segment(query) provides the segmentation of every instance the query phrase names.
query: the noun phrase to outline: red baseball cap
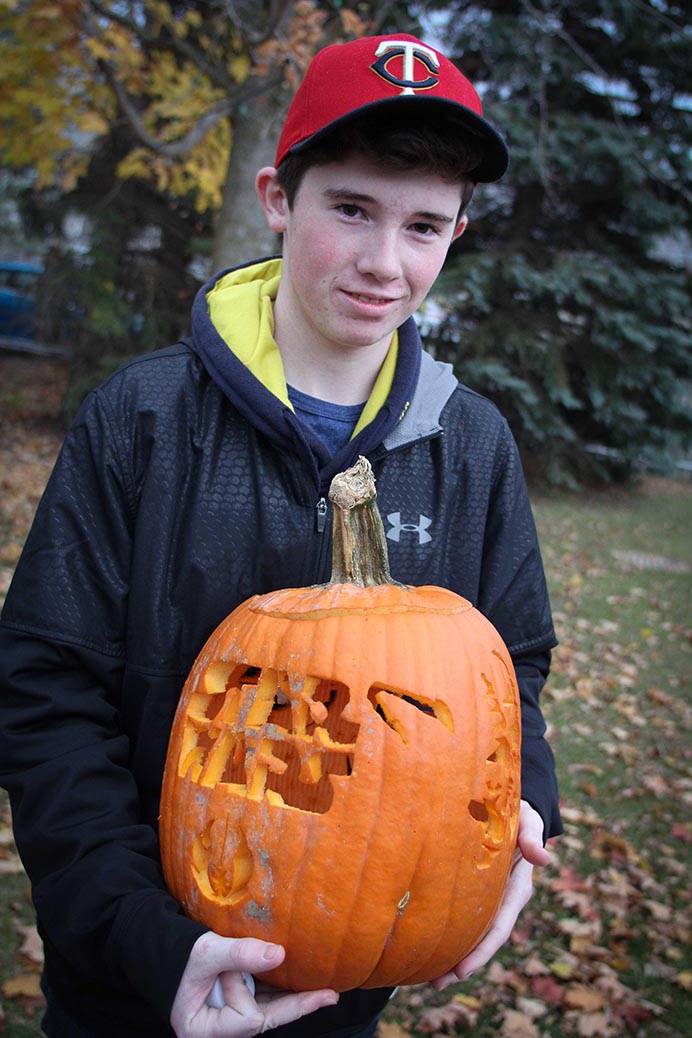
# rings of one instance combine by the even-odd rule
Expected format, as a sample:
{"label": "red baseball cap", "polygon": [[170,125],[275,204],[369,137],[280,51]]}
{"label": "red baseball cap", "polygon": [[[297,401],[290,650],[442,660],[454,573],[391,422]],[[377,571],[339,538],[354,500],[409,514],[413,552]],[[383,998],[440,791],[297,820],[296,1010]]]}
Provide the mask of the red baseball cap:
{"label": "red baseball cap", "polygon": [[438,51],[410,35],[398,34],[389,36],[364,37],[347,43],[331,45],[318,52],[312,61],[291,103],[279,141],[275,162],[276,167],[289,153],[302,151],[337,126],[361,114],[390,107],[399,111],[408,110],[412,118],[430,120],[440,113],[458,122],[461,129],[480,139],[484,147],[484,158],[470,174],[477,183],[499,180],[507,169],[509,158],[506,144],[498,132],[483,116],[480,98],[471,83],[451,61]]}

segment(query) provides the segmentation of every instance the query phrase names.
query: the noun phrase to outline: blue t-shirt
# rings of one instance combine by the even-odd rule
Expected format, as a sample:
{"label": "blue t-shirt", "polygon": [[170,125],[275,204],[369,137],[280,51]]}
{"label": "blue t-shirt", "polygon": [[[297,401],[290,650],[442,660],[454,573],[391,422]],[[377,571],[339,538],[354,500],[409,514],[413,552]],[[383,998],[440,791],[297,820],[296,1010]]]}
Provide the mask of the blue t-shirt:
{"label": "blue t-shirt", "polygon": [[347,405],[340,405],[312,397],[288,385],[288,396],[296,414],[322,441],[333,455],[350,440],[365,404]]}

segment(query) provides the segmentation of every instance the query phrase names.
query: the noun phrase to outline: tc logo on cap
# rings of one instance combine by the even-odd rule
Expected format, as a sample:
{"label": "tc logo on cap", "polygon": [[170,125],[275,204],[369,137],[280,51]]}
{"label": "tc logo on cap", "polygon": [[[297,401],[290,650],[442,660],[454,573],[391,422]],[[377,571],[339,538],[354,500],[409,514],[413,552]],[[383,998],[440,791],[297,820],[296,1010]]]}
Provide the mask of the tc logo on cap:
{"label": "tc logo on cap", "polygon": [[[418,90],[427,90],[437,85],[439,81],[439,58],[434,50],[418,42],[403,40],[388,40],[380,43],[376,50],[375,54],[378,59],[370,67],[374,72],[390,84],[401,88],[402,95],[412,95]],[[395,76],[390,68],[394,58],[403,57],[403,77]],[[416,61],[422,63],[429,75],[420,79],[414,78],[416,73]]]}

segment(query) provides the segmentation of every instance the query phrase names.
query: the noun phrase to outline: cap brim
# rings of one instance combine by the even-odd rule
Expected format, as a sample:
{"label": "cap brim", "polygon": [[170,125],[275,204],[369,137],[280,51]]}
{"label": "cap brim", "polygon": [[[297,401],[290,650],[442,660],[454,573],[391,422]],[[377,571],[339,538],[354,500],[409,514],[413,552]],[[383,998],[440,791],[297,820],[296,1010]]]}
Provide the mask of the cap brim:
{"label": "cap brim", "polygon": [[299,153],[325,137],[336,128],[353,121],[366,114],[390,107],[399,111],[408,107],[417,118],[431,119],[444,115],[447,123],[457,122],[463,132],[468,132],[481,141],[484,148],[484,156],[480,164],[468,173],[469,177],[478,183],[489,183],[499,180],[507,170],[509,163],[509,153],[505,141],[496,129],[485,119],[465,106],[444,98],[413,95],[378,100],[360,107],[333,121],[310,136],[292,146],[287,153]]}

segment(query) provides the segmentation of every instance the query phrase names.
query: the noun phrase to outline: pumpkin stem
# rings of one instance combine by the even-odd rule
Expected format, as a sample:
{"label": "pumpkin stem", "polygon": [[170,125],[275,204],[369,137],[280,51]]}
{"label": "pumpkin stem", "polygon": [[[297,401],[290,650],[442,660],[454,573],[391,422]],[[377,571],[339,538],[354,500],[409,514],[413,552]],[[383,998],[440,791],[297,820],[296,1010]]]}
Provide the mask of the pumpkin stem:
{"label": "pumpkin stem", "polygon": [[328,495],[334,506],[332,572],[330,584],[351,583],[363,587],[397,583],[390,575],[385,531],[376,502],[375,480],[369,460],[361,456],[353,467],[333,478]]}

